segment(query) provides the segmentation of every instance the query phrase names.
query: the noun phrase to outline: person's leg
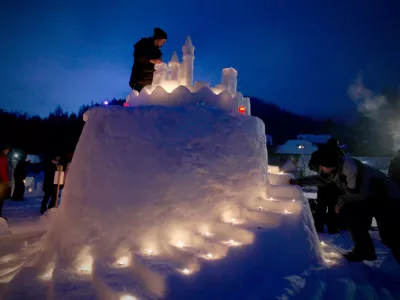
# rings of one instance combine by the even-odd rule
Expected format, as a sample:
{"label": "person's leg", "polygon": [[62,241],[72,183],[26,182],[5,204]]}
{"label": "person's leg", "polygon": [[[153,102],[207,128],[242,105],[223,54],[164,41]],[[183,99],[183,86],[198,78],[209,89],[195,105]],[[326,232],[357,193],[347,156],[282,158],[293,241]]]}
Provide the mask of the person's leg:
{"label": "person's leg", "polygon": [[5,199],[8,191],[8,185],[5,183],[0,181],[0,217],[2,217],[2,213],[4,202]]}
{"label": "person's leg", "polygon": [[398,213],[400,210],[400,199],[393,200],[391,199],[384,199],[372,199],[373,203],[374,211],[374,215],[378,226],[380,237],[382,241],[387,247],[391,249],[393,255],[399,265],[400,265],[400,236],[399,232],[400,226],[400,219]]}
{"label": "person's leg", "polygon": [[367,202],[360,203],[348,204],[342,209],[345,209],[345,215],[349,232],[354,244],[353,250],[344,256],[350,261],[376,260],[375,249],[371,238],[369,234],[368,230],[372,221],[372,215],[369,206]]}
{"label": "person's leg", "polygon": [[327,208],[326,197],[325,187],[318,187],[317,195],[316,210],[314,221],[315,227],[317,232],[323,233],[324,232],[324,228],[326,212]]}
{"label": "person's leg", "polygon": [[338,197],[337,187],[336,184],[329,184],[327,187],[328,191],[327,192],[327,207],[326,220],[326,224],[328,229],[328,233],[333,234],[337,233],[339,232],[339,228],[338,215],[335,211],[335,207],[337,203]]}
{"label": "person's leg", "polygon": [[57,188],[53,188],[52,192],[51,193],[51,199],[49,205],[49,209],[54,208],[56,204],[57,196]]}
{"label": "person's leg", "polygon": [[42,215],[45,211],[46,213],[48,203],[51,196],[51,192],[50,194],[48,190],[46,190],[45,192],[44,190],[44,195],[41,205],[41,213]]}

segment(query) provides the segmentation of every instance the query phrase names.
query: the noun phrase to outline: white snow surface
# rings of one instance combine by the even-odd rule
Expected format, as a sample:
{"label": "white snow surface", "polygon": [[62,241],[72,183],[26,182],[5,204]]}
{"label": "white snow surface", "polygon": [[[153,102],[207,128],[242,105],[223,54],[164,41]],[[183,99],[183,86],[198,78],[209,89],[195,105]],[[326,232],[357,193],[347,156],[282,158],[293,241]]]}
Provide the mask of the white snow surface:
{"label": "white snow surface", "polygon": [[[51,211],[47,218],[47,233],[39,243],[40,253],[26,265],[17,266],[12,276],[6,273],[10,282],[4,299],[20,299],[29,295],[30,299],[55,299],[60,296],[68,299],[118,299],[123,291],[141,299],[268,299],[283,296],[292,283],[289,277],[322,265],[321,249],[313,225],[309,207],[299,188],[287,185],[288,174],[275,175],[275,184],[269,183],[264,123],[257,118],[198,106],[170,107],[153,106],[124,108],[108,106],[92,108],[85,115],[86,123],[76,149],[64,190],[60,207]],[[59,288],[43,291],[43,280],[54,282]],[[30,289],[20,289],[22,282]]]}

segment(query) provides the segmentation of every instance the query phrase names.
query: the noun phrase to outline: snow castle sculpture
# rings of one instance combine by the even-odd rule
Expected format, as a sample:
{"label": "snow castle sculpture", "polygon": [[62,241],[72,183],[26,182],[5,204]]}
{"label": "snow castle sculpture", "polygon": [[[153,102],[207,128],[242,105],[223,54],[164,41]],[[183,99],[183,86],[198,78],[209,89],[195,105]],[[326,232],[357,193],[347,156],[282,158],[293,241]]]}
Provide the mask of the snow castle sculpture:
{"label": "snow castle sculpture", "polygon": [[[237,80],[238,72],[233,68],[223,68],[221,83],[212,88],[208,82],[193,81],[194,61],[195,58],[194,53],[195,48],[190,38],[188,36],[182,48],[182,62],[180,62],[177,53],[174,52],[170,61],[168,64],[164,63],[155,66],[155,71],[152,84],[144,88],[140,94],[134,90],[126,98],[126,106],[160,105],[169,106],[181,106],[187,104],[200,104],[228,111],[237,111],[242,114],[250,115],[250,101],[248,97],[244,97],[240,92],[237,92]],[[200,103],[197,101],[199,98],[208,100]],[[175,95],[171,97],[167,96],[173,93]],[[203,96],[207,93],[207,97]]]}

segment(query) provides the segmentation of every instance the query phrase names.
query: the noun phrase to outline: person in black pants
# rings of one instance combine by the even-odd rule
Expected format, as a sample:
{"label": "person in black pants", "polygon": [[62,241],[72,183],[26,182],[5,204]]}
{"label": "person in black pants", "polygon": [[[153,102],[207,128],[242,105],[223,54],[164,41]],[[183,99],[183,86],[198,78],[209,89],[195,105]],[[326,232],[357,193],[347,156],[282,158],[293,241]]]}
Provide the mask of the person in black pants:
{"label": "person in black pants", "polygon": [[343,255],[348,261],[355,262],[360,262],[366,260],[372,261],[377,259],[374,246],[368,231],[372,221],[372,216],[376,219],[380,235],[382,241],[391,251],[398,264],[400,264],[400,219],[397,214],[400,210],[400,191],[392,180],[391,180],[383,173],[349,156],[341,156],[337,151],[330,149],[326,149],[320,152],[319,163],[319,175],[305,177],[297,179],[291,179],[289,183],[302,186],[307,185],[323,186],[329,183],[334,182],[340,190],[341,194],[335,208],[336,213],[343,212],[347,223],[348,230],[354,243],[354,248]]}
{"label": "person in black pants", "polygon": [[47,210],[52,208],[55,207],[57,195],[57,187],[54,183],[55,172],[57,171],[58,163],[60,159],[60,157],[53,157],[53,159],[49,162],[47,164],[45,168],[43,187],[44,195],[41,205],[41,214],[44,214]]}
{"label": "person in black pants", "polygon": [[27,159],[27,155],[22,155],[21,159],[18,162],[15,169],[14,174],[14,182],[15,184],[14,191],[12,196],[12,200],[17,201],[23,201],[24,199],[25,189],[25,185],[24,181],[26,178],[26,172],[27,164],[28,164],[26,160]]}

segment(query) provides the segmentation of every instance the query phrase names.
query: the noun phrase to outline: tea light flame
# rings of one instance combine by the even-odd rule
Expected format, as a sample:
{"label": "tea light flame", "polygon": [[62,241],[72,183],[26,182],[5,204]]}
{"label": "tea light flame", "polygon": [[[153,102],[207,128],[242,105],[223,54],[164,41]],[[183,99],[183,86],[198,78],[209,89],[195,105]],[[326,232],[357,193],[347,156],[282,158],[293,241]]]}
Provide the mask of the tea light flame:
{"label": "tea light flame", "polygon": [[129,265],[130,263],[130,257],[127,255],[125,256],[120,257],[117,261],[117,265],[120,266],[124,267]]}
{"label": "tea light flame", "polygon": [[121,300],[137,300],[137,298],[133,296],[128,294],[125,294],[121,296],[120,299]]}
{"label": "tea light flame", "polygon": [[208,258],[213,258],[213,255],[211,253],[207,253],[206,256]]}
{"label": "tea light flame", "polygon": [[183,248],[185,246],[183,242],[179,241],[180,242],[177,242],[176,246],[179,248]]}
{"label": "tea light flame", "polygon": [[284,210],[284,214],[291,214],[291,212],[287,210]]}
{"label": "tea light flame", "polygon": [[55,265],[54,263],[50,263],[43,274],[39,277],[43,280],[48,280],[52,279],[54,270],[55,269]]}
{"label": "tea light flame", "polygon": [[233,240],[234,239],[231,239],[226,242],[224,243],[230,246],[237,246],[241,245],[241,243]]}
{"label": "tea light flame", "polygon": [[148,255],[153,255],[156,253],[151,249],[149,249],[144,252]]}
{"label": "tea light flame", "polygon": [[204,235],[205,236],[209,237],[209,236],[213,235],[209,232],[205,232]]}
{"label": "tea light flame", "polygon": [[187,268],[183,268],[185,269],[181,270],[182,273],[186,275],[189,275],[193,272],[189,269]]}

